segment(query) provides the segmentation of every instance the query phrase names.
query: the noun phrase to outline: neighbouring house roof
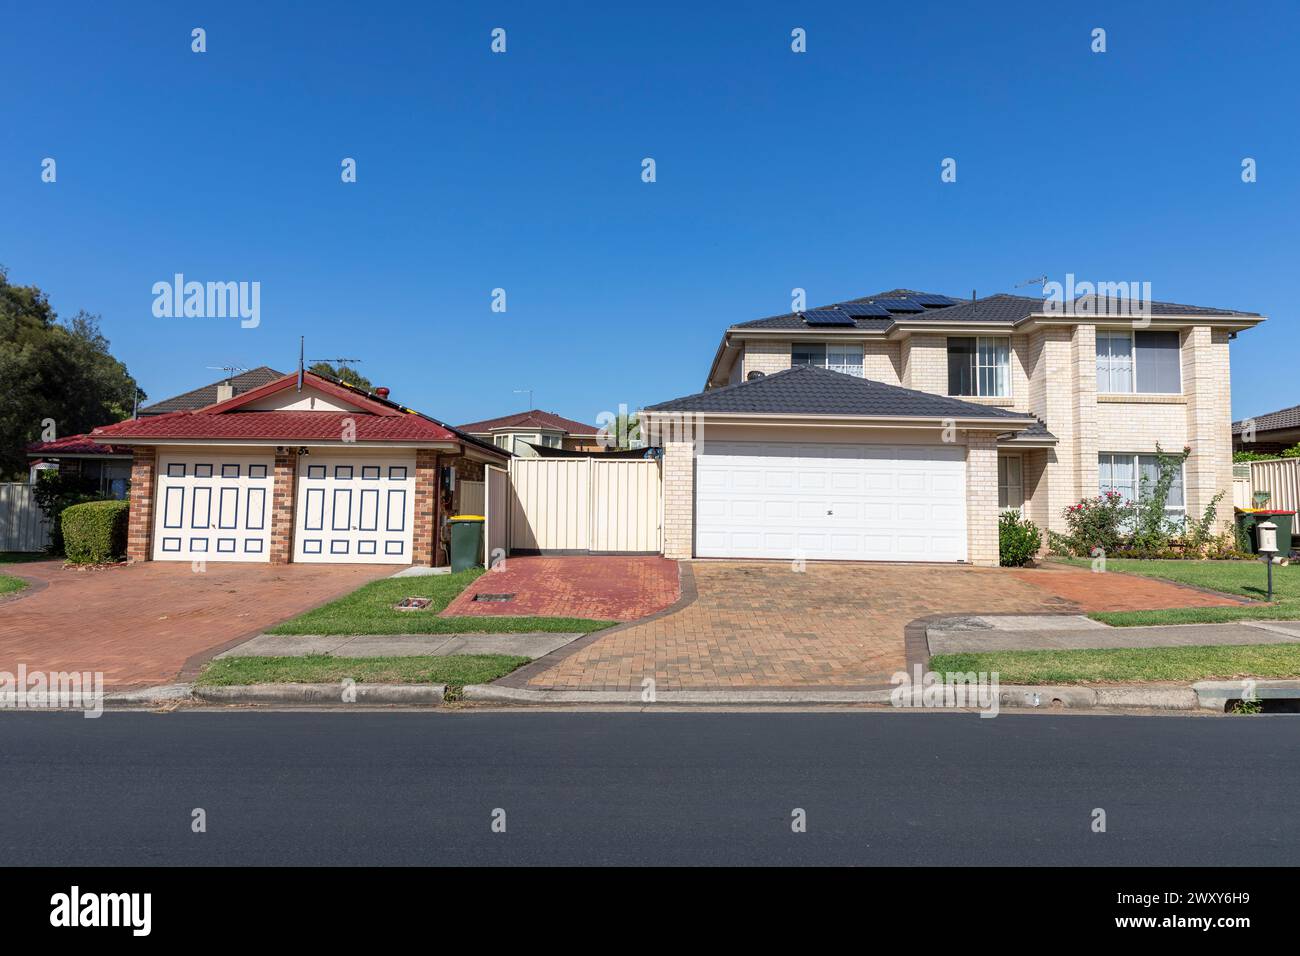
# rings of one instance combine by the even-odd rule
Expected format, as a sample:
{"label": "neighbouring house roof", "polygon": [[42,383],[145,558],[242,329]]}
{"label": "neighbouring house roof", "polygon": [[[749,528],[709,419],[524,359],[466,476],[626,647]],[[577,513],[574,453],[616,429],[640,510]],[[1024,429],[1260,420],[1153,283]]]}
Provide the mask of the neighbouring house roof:
{"label": "neighbouring house roof", "polygon": [[32,457],[39,456],[55,458],[62,456],[121,456],[130,457],[133,453],[129,446],[114,445],[97,442],[85,433],[66,437],[52,441],[31,443],[27,447],[27,454]]}
{"label": "neighbouring house roof", "polygon": [[489,433],[495,430],[515,430],[533,428],[559,430],[575,436],[594,436],[599,433],[596,427],[565,418],[555,413],[534,409],[522,412],[458,426],[461,431],[482,434]]}
{"label": "neighbouring house roof", "polygon": [[713,389],[650,406],[645,410],[726,414],[825,415],[860,417],[896,417],[972,419],[1007,419],[1009,424],[1024,424],[1031,415],[887,384],[856,376],[811,366],[796,366],[763,377]]}
{"label": "neighbouring house roof", "polygon": [[610,449],[588,450],[565,449],[528,443],[537,453],[538,457],[547,458],[587,458],[611,460],[634,459],[644,459],[652,449],[643,448],[629,449]]}
{"label": "neighbouring house roof", "polygon": [[152,441],[254,441],[294,443],[316,441],[339,442],[346,430],[353,430],[356,442],[430,443],[453,442],[471,444],[500,457],[510,458],[510,453],[423,414],[376,395],[348,385],[332,377],[304,371],[304,382],[313,389],[338,398],[351,407],[347,411],[255,410],[246,407],[266,397],[297,386],[297,374],[286,375],[240,395],[197,411],[178,411],[97,428],[90,433],[93,439],[124,440],[146,444]]}
{"label": "neighbouring house roof", "polygon": [[1247,421],[1252,422],[1257,432],[1300,428],[1300,405],[1298,405],[1231,423],[1233,434],[1239,434],[1245,430]]}
{"label": "neighbouring house roof", "polygon": [[137,409],[138,417],[154,416],[182,410],[196,410],[215,404],[218,400],[218,387],[229,382],[232,386],[236,396],[240,395],[281,378],[285,374],[266,366],[262,366],[231,377]]}
{"label": "neighbouring house roof", "polygon": [[[840,328],[864,331],[887,331],[900,324],[930,321],[1013,324],[1048,310],[1044,298],[1001,294],[975,299],[959,299],[936,293],[919,293],[912,290],[898,289],[883,293],[839,302],[798,313],[791,313],[744,322],[730,326],[732,330],[759,329],[821,331]],[[1191,315],[1260,318],[1258,313],[1154,301],[1150,303],[1150,314],[1157,316]],[[843,306],[879,304],[890,312],[890,316],[849,316]],[[808,312],[842,314],[853,323],[833,326],[808,322]],[[1080,297],[1075,300],[1075,312],[1081,311],[1084,303],[1096,297]],[[896,311],[901,305],[909,311]]]}

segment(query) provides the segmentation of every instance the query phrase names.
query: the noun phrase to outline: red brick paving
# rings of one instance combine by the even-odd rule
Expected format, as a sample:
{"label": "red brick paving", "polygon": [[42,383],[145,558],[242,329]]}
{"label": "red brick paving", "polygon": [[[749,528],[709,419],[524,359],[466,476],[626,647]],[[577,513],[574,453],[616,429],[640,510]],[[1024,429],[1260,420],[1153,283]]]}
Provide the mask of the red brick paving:
{"label": "red brick paving", "polygon": [[4,566],[4,573],[48,583],[44,589],[0,605],[0,670],[14,673],[21,662],[31,671],[103,671],[106,687],[116,689],[175,681],[189,657],[212,652],[236,639],[251,636],[280,621],[335,598],[396,569],[386,565],[266,565],[209,563],[203,573],[194,573],[189,562],[146,562],[100,570],[72,570],[52,561]]}
{"label": "red brick paving", "polygon": [[1048,562],[1036,569],[1008,569],[1004,573],[1072,602],[1085,612],[1151,610],[1184,607],[1238,606],[1242,601],[1151,578],[1121,573],[1095,573],[1088,569]]}
{"label": "red brick paving", "polygon": [[[681,594],[677,562],[654,556],[519,556],[506,559],[503,570],[484,573],[444,609],[441,616],[525,616],[571,617],[597,620],[634,621],[674,604]],[[476,593],[513,593],[517,596],[509,602],[474,602]]]}
{"label": "red brick paving", "polygon": [[1189,606],[1234,602],[1164,582],[1116,574],[1102,576],[1071,568],[1017,571],[962,566],[810,563],[804,573],[795,573],[788,562],[696,562],[690,565],[699,596],[683,609],[603,634],[527,682],[531,688],[570,690],[640,690],[643,677],[654,677],[658,690],[699,689],[881,686],[906,665],[904,630],[913,620],[939,614],[1038,613]]}

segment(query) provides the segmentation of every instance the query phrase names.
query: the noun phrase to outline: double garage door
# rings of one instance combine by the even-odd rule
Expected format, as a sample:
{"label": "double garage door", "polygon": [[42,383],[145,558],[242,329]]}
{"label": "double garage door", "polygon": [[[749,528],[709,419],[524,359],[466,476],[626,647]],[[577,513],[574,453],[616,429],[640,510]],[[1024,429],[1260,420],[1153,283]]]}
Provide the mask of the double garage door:
{"label": "double garage door", "polygon": [[[409,564],[412,559],[414,504],[414,460],[402,458],[365,459],[361,458],[336,459],[307,456],[299,461],[293,560],[300,562]],[[267,562],[270,558],[273,475],[272,456],[196,455],[159,457],[153,553],[154,560]]]}
{"label": "double garage door", "polygon": [[953,562],[967,559],[965,447],[956,445],[704,442],[696,461],[695,552],[698,557],[718,557]]}

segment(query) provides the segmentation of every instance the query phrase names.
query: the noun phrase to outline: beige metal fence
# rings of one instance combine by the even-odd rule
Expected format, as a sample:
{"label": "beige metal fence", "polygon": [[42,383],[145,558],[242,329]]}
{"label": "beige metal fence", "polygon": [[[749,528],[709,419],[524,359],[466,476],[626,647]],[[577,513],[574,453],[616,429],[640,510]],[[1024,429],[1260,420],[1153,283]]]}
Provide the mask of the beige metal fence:
{"label": "beige metal fence", "polygon": [[1268,492],[1270,497],[1266,507],[1274,509],[1295,511],[1300,509],[1300,459],[1288,458],[1250,463],[1250,484],[1252,493]]}
{"label": "beige metal fence", "polygon": [[33,492],[32,485],[24,483],[0,483],[0,551],[12,551],[35,552],[43,550],[49,543],[48,528],[43,514],[37,504]]}
{"label": "beige metal fence", "polygon": [[518,458],[510,461],[510,549],[516,551],[623,553],[660,553],[662,549],[661,531],[662,489],[660,465],[657,460],[604,460],[594,459]]}

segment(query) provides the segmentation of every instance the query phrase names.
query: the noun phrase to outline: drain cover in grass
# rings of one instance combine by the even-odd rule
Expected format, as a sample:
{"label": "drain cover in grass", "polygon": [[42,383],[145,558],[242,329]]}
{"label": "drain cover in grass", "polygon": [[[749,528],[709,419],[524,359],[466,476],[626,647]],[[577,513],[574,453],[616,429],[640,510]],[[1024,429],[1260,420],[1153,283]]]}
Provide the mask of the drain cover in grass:
{"label": "drain cover in grass", "polygon": [[398,602],[393,609],[406,611],[415,610],[421,610],[426,608],[431,604],[431,599],[420,597],[407,597]]}

